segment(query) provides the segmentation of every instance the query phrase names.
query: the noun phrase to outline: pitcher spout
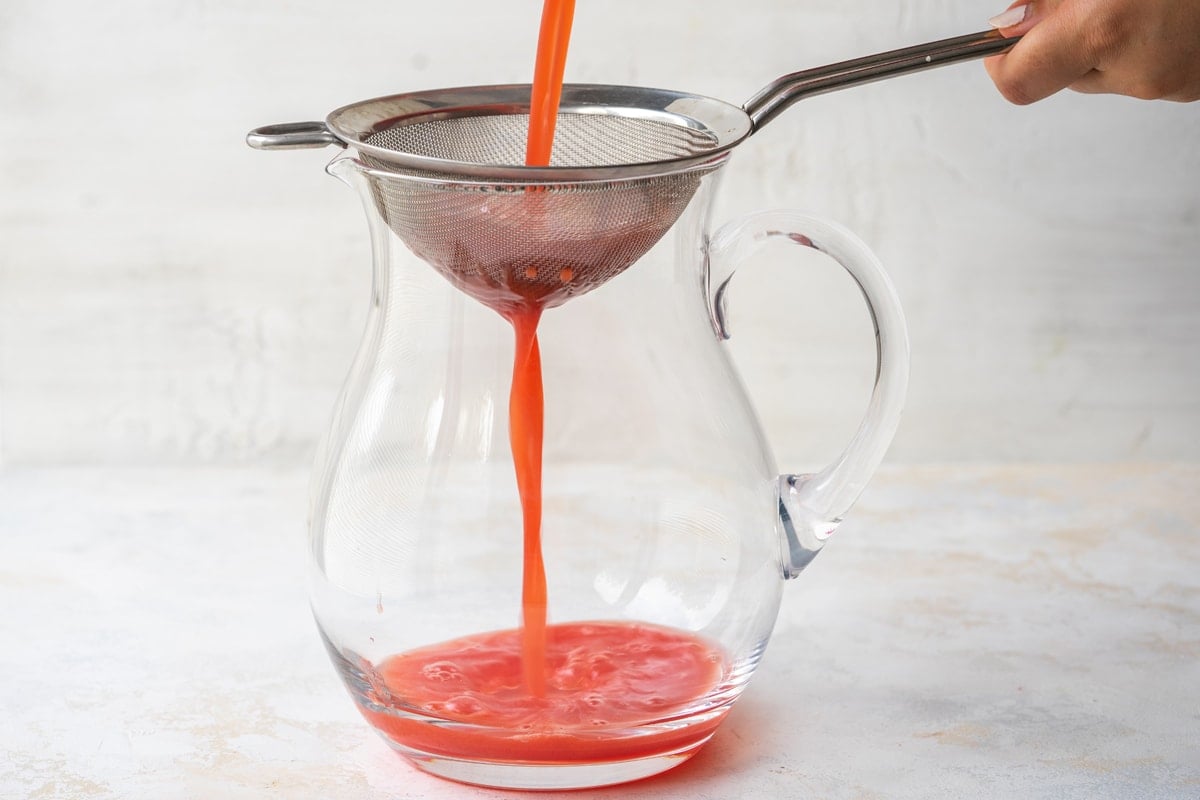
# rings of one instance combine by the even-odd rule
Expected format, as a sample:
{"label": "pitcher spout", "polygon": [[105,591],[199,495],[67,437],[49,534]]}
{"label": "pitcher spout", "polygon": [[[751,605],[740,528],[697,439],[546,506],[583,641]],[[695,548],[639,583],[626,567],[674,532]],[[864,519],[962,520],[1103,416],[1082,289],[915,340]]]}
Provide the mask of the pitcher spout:
{"label": "pitcher spout", "polygon": [[360,166],[353,157],[342,151],[325,166],[325,172],[353,189],[357,189],[356,179],[360,170]]}

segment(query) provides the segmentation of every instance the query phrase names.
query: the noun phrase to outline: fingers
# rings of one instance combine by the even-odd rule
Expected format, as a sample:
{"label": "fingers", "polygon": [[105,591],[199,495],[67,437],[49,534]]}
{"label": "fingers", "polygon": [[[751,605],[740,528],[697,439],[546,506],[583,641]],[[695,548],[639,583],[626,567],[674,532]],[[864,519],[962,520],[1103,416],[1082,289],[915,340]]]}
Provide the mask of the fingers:
{"label": "fingers", "polygon": [[[1023,39],[1005,54],[987,59],[985,65],[994,83],[1005,98],[1019,106],[1037,101],[1079,82],[1100,65],[1108,36],[1081,17],[1087,7],[1086,3],[1069,0],[1053,6],[1046,0],[1035,0],[1015,25],[1000,28],[1007,35],[1024,34]],[[1003,25],[1010,17],[999,21]],[[1084,82],[1094,84],[1094,79]]]}
{"label": "fingers", "polygon": [[991,21],[1005,36],[1024,36],[1008,53],[985,60],[985,66],[1000,92],[1013,103],[1028,104],[1067,88],[1086,93],[1115,93],[1143,99],[1200,100],[1200,0],[1018,0],[1005,12]]}

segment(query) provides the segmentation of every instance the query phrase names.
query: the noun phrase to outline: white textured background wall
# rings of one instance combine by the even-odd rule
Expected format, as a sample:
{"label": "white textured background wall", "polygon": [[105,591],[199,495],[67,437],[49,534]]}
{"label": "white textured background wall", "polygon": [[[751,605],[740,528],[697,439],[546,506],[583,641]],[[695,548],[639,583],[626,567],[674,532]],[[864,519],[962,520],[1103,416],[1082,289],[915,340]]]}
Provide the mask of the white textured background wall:
{"label": "white textured background wall", "polygon": [[[332,152],[257,153],[242,144],[249,127],[316,117],[343,103],[391,92],[471,83],[528,81],[540,0],[237,3],[230,0],[5,0],[0,7],[0,463],[293,462],[309,459],[356,343],[368,296],[368,242],[355,198],[321,171]],[[1064,94],[1027,109],[1006,105],[975,62],[802,102],[745,144],[727,172],[722,215],[781,205],[819,211],[859,231],[888,265],[906,305],[912,334],[913,368],[909,408],[890,458],[898,461],[955,460],[1198,459],[1200,451],[1200,107]],[[981,28],[1004,2],[839,0],[580,0],[567,79],[683,88],[739,103],[783,72]],[[872,349],[860,300],[831,267],[789,272],[772,264],[747,270],[734,288],[735,347],[784,465],[830,458],[855,426],[870,381]]]}

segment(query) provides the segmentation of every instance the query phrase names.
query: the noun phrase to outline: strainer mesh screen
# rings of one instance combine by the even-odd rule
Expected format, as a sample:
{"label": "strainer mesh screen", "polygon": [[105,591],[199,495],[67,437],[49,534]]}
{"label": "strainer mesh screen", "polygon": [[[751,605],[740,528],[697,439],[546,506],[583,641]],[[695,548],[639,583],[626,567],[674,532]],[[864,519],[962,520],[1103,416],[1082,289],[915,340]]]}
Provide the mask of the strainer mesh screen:
{"label": "strainer mesh screen", "polygon": [[[376,205],[389,226],[415,254],[435,267],[458,288],[502,313],[529,306],[552,307],[596,287],[618,275],[648,251],[673,225],[713,165],[612,180],[560,181],[478,180],[436,172],[398,172],[395,164],[364,154],[361,160],[378,170],[371,173]],[[552,166],[587,167],[639,164],[702,154],[716,145],[712,137],[692,128],[637,117],[563,113],[558,118]],[[528,114],[462,116],[392,125],[368,136],[364,143],[404,153],[459,162],[495,165],[523,164]]]}
{"label": "strainer mesh screen", "polygon": [[[558,116],[551,166],[591,167],[655,162],[699,155],[716,147],[715,138],[709,133],[682,125],[657,120],[608,114],[565,113]],[[528,114],[462,116],[419,122],[393,124],[366,137],[364,142],[384,149],[439,159],[490,165],[520,165],[525,163],[525,146],[529,122]]]}

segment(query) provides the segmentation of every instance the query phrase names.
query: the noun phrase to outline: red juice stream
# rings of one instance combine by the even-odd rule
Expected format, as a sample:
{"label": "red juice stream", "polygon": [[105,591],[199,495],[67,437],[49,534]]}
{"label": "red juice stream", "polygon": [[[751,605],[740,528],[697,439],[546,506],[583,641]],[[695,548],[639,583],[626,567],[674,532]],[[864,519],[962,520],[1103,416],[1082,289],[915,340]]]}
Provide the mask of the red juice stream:
{"label": "red juice stream", "polygon": [[542,697],[545,692],[545,673],[547,602],[547,587],[541,543],[542,499],[542,467],[544,403],[539,345],[536,332],[540,314],[540,307],[513,313],[510,317],[515,333],[514,367],[510,395],[510,441],[523,517],[522,653],[526,686],[534,697]]}
{"label": "red juice stream", "polygon": [[555,128],[560,100],[574,9],[574,0],[545,0],[541,22],[531,97],[530,117],[527,143],[526,164],[530,166],[544,166],[550,163]]}
{"label": "red juice stream", "polygon": [[[542,310],[539,304],[531,303],[508,316],[516,334],[513,380],[510,396],[510,440],[523,516],[522,650],[527,687],[532,695],[539,697],[545,693],[547,591],[541,543],[542,445],[544,407],[537,327]],[[545,0],[541,22],[531,96],[526,162],[530,166],[547,166],[550,162],[574,9],[574,0]]]}

